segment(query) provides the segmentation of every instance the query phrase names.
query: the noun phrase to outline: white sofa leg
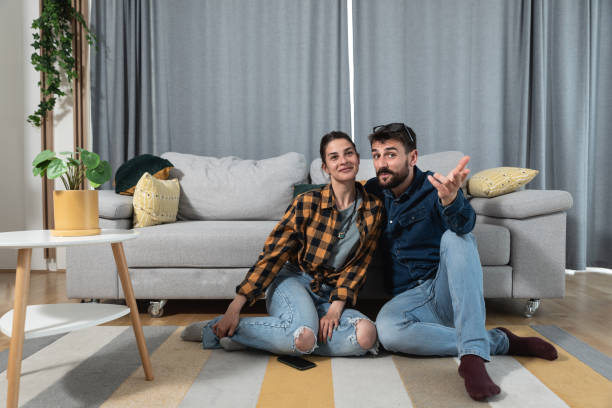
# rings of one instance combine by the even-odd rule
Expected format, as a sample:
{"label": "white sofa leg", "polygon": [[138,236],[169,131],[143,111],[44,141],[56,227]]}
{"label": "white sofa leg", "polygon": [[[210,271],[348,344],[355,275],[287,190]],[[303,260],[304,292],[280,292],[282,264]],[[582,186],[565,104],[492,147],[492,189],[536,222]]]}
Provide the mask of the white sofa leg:
{"label": "white sofa leg", "polygon": [[532,317],[539,307],[541,302],[541,300],[532,298],[527,301],[525,306],[524,313],[525,317],[530,318]]}
{"label": "white sofa leg", "polygon": [[164,306],[167,304],[167,300],[160,300],[158,301],[150,301],[148,309],[148,312],[151,317],[156,318],[162,317],[164,313]]}

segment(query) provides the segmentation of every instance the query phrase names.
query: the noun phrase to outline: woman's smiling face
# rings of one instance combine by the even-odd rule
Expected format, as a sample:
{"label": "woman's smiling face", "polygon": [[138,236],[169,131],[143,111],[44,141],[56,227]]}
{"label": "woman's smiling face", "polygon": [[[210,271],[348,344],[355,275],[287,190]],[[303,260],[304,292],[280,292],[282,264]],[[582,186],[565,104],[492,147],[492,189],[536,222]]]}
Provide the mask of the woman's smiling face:
{"label": "woman's smiling face", "polygon": [[355,180],[359,167],[360,160],[356,151],[351,142],[342,138],[332,140],[328,143],[325,149],[325,160],[322,165],[324,171],[329,174],[332,179],[341,182]]}

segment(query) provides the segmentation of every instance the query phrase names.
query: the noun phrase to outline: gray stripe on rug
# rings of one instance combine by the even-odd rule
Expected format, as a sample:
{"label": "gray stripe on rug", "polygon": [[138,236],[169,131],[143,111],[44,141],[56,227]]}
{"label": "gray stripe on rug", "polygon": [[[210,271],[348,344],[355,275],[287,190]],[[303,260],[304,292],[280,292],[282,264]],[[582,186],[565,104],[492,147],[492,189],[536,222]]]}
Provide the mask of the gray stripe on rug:
{"label": "gray stripe on rug", "polygon": [[534,325],[529,326],[570,353],[578,359],[612,382],[612,358],[591,347],[586,343],[578,339],[562,329],[553,325]]}
{"label": "gray stripe on rug", "polygon": [[382,407],[389,408],[396,407],[409,408],[413,406],[402,380],[390,354],[385,354],[381,356],[353,357],[339,357],[331,359],[335,408],[374,407]]}
{"label": "gray stripe on rug", "polygon": [[[22,359],[23,360],[32,355],[51,344],[66,334],[67,333],[45,337],[24,340]],[[6,371],[8,363],[9,348],[0,352],[0,373]]]}
{"label": "gray stripe on rug", "polygon": [[179,406],[181,408],[201,407],[205,406],[219,408],[250,407],[256,407],[270,357],[267,353],[250,350],[231,352],[227,352],[223,350],[212,350],[211,354],[201,371]]}
{"label": "gray stripe on rug", "polygon": [[[124,332],[93,355],[85,360],[56,383],[39,394],[23,406],[28,408],[69,407],[96,407],[104,403],[117,388],[137,369],[141,366],[141,362],[133,330],[129,329]],[[176,330],[177,326],[143,326],[144,333],[149,354],[150,355]],[[153,370],[155,375],[155,366]]]}

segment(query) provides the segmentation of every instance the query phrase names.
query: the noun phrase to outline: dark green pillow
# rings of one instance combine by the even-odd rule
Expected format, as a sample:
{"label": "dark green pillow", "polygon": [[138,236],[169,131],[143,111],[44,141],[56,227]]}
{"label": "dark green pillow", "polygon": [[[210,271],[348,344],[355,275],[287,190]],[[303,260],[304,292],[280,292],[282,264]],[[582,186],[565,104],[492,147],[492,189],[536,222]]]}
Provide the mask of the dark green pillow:
{"label": "dark green pillow", "polygon": [[327,185],[325,184],[296,184],[298,185],[294,185],[294,189],[293,196],[294,198],[300,194],[316,189],[322,188],[323,187]]}
{"label": "dark green pillow", "polygon": [[161,180],[167,180],[169,176],[169,171],[173,166],[171,162],[160,157],[149,154],[142,154],[129,160],[120,166],[116,171],[114,184],[116,193],[127,195],[133,195],[135,187],[142,175],[146,172]]}

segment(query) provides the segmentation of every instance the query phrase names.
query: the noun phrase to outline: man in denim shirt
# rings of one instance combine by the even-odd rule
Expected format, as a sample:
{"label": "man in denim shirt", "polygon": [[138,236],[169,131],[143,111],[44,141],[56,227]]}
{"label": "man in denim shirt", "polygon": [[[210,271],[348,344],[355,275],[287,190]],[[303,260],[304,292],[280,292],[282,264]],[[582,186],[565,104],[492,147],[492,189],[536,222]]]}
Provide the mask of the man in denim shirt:
{"label": "man in denim shirt", "polygon": [[484,400],[500,393],[500,389],[488,375],[484,363],[490,361],[491,354],[506,354],[535,356],[551,360],[557,359],[557,350],[549,343],[534,337],[518,337],[505,328],[485,330],[485,307],[483,295],[482,270],[475,240],[471,232],[475,224],[476,214],[460,189],[469,172],[466,166],[470,157],[463,157],[457,166],[446,176],[436,173],[421,171],[416,165],[418,155],[415,133],[401,122],[376,127],[369,137],[377,177],[367,181],[366,190],[378,196],[384,201],[387,217],[379,247],[387,264],[386,278],[393,297],[379,312],[376,322],[380,342],[389,351],[421,355],[460,356],[459,372],[469,394],[474,400]]}

